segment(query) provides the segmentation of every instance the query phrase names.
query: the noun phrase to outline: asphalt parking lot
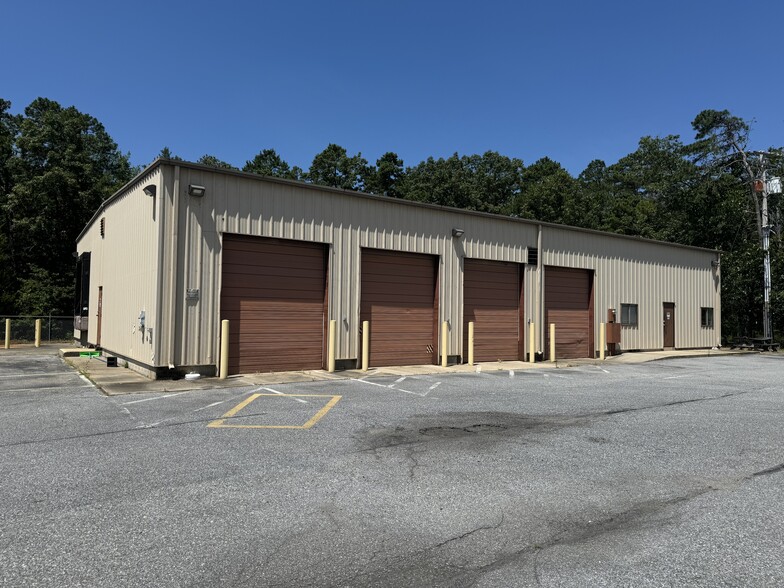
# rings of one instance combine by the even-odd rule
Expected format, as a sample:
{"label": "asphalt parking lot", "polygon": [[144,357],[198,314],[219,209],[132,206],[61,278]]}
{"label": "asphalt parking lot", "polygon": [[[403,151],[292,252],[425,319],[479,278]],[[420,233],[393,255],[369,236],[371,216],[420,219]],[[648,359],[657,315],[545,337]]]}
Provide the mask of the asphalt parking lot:
{"label": "asphalt parking lot", "polygon": [[0,586],[784,586],[784,516],[783,356],[770,354],[669,360],[637,365],[583,366],[566,369],[379,377],[107,397],[57,357],[18,353],[0,355],[0,516]]}

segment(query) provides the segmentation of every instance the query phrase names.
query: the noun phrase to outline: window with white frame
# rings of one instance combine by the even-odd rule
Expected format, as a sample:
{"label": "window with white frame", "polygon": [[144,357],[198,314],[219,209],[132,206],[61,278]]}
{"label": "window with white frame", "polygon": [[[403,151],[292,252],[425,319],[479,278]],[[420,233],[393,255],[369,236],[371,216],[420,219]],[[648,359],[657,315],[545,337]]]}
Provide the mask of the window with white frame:
{"label": "window with white frame", "polygon": [[711,307],[701,307],[701,327],[706,328],[714,328],[714,309]]}

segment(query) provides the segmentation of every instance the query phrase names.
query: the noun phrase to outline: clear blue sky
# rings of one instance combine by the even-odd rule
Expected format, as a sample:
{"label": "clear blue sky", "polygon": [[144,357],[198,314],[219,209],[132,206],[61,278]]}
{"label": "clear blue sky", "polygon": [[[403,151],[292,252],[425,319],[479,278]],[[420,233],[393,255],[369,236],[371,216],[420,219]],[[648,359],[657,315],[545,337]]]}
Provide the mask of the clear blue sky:
{"label": "clear blue sky", "polygon": [[576,175],[594,158],[612,163],[635,149],[640,136],[677,134],[692,139],[690,122],[703,108],[726,109],[753,122],[752,147],[784,146],[784,85],[781,72],[784,1],[770,0],[747,3],[714,0],[498,2],[363,1],[205,2],[200,0],[147,2],[9,0],[3,7],[3,30],[0,39],[0,93],[18,113],[38,95],[96,116],[135,164],[148,164],[164,146],[189,161],[209,153],[240,167],[262,149],[272,147],[291,164],[307,168],[315,154],[333,141],[373,162],[386,151],[395,151],[411,166],[423,159],[495,150],[529,164],[547,155]]}

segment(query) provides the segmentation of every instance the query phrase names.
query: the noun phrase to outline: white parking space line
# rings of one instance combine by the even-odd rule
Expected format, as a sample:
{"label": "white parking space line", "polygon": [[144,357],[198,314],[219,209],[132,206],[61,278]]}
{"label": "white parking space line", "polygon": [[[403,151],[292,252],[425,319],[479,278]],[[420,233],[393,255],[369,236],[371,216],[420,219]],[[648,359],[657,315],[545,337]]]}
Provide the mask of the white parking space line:
{"label": "white parking space line", "polygon": [[59,390],[65,388],[72,389],[76,389],[93,388],[92,385],[73,386],[65,384],[64,385],[43,387],[28,388],[6,389],[0,390],[0,392],[4,393],[19,392],[35,392],[43,390]]}
{"label": "white parking space line", "polygon": [[[375,382],[354,378],[353,378],[348,381],[365,384],[370,384],[375,386],[393,390],[421,397],[426,397],[429,392],[439,386],[442,382],[438,382],[430,387],[427,392],[423,392],[425,393],[411,391],[396,387],[397,383],[406,378],[404,377],[391,384],[380,384]],[[423,378],[414,378],[418,380]]]}
{"label": "white parking space line", "polygon": [[68,372],[21,372],[23,373],[6,374],[0,375],[0,378],[30,378],[42,376],[53,375],[74,375]]}
{"label": "white parking space line", "polygon": [[404,376],[402,377],[401,377],[396,380],[391,384],[386,387],[392,388],[396,388],[395,387],[398,383],[402,382],[407,378]]}
{"label": "white parking space line", "polygon": [[[275,394],[281,395],[284,396],[288,396],[288,395],[268,387],[261,387],[263,388],[259,388],[259,390],[266,390]],[[292,399],[296,401],[301,403],[308,404],[308,402],[300,398],[294,397],[296,396],[291,396]]]}
{"label": "white parking space line", "polygon": [[173,397],[188,393],[188,390],[183,392],[175,393],[158,396],[137,400],[121,403],[121,406],[134,404],[146,402],[155,400],[159,400]]}
{"label": "white parking space line", "polygon": [[218,401],[197,409],[193,410],[193,412],[197,412],[222,404],[226,402],[228,402],[228,400],[223,400],[225,401]]}
{"label": "white parking space line", "polygon": [[148,424],[141,424],[134,428],[137,429],[146,429],[156,427],[156,426],[166,422],[171,421],[177,418],[178,417],[171,417],[154,423]]}
{"label": "white parking space line", "polygon": [[671,379],[677,379],[691,377],[697,374],[684,374],[686,375],[671,376],[663,378],[668,380]]}
{"label": "white parking space line", "polygon": [[597,369],[601,370],[602,372],[607,373],[609,374],[610,372],[598,366],[597,365]]}

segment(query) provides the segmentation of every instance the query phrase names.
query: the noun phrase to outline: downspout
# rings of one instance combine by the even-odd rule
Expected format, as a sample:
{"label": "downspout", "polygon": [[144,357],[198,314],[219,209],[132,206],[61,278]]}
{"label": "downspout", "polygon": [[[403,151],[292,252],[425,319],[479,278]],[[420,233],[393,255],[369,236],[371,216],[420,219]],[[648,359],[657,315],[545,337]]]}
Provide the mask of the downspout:
{"label": "downspout", "polygon": [[176,349],[176,305],[177,295],[176,291],[177,283],[178,234],[179,216],[180,182],[180,166],[175,166],[172,214],[172,230],[170,251],[171,261],[169,281],[169,307],[170,329],[169,333],[170,341],[168,364],[169,369],[175,369],[174,360]]}
{"label": "downspout", "polygon": [[163,293],[165,249],[165,212],[166,208],[165,204],[163,167],[162,165],[157,189],[158,209],[158,255],[156,277],[156,286],[157,290],[155,314],[155,338],[153,346],[153,356],[152,360],[153,368],[162,363],[162,356],[163,348],[162,343],[163,331],[160,327],[163,323]]}
{"label": "downspout", "polygon": [[535,337],[539,348],[537,351],[540,353],[543,347],[542,336],[544,332],[544,312],[542,303],[543,297],[543,282],[542,277],[543,261],[542,238],[542,226],[540,223],[537,227],[537,248],[538,252],[537,259],[536,282],[536,299],[535,303],[536,329]]}

